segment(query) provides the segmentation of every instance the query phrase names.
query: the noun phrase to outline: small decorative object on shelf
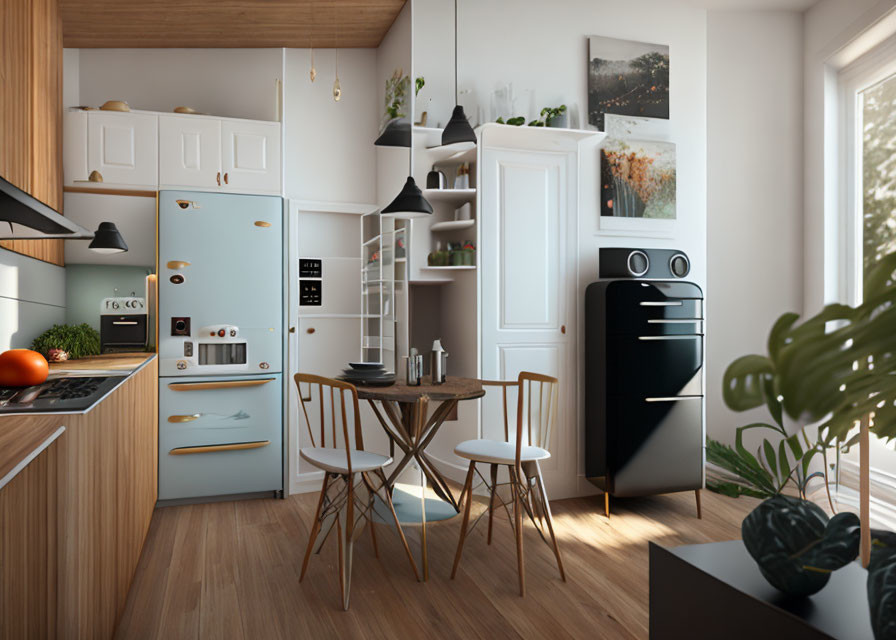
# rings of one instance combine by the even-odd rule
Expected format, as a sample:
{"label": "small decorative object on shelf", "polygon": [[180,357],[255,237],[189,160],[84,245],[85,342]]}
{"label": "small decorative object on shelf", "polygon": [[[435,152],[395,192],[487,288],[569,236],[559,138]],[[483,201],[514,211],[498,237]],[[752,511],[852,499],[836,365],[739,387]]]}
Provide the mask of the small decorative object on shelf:
{"label": "small decorative object on shelf", "polygon": [[431,171],[427,174],[426,189],[442,189],[446,188],[447,180],[445,173],[437,169],[433,166]]}
{"label": "small decorative object on shelf", "polygon": [[463,163],[458,167],[454,185],[454,189],[470,189],[470,169],[468,163]]}
{"label": "small decorative object on shelf", "polygon": [[436,250],[430,253],[428,256],[427,262],[429,266],[448,266],[450,262],[450,252],[441,249],[441,242],[437,242]]}
{"label": "small decorative object on shelf", "polygon": [[396,258],[406,258],[406,247],[404,239],[402,236],[396,237],[396,250],[395,252]]}
{"label": "small decorative object on shelf", "polygon": [[761,573],[770,584],[788,596],[798,597],[811,595],[821,590],[829,581],[831,573],[855,560],[859,551],[859,518],[853,513],[839,513],[829,520],[827,514],[815,503],[790,496],[778,495],[763,502],[746,517],[741,525],[744,545],[759,567]]}
{"label": "small decorative object on shelf", "polygon": [[450,266],[473,266],[475,261],[475,246],[469,241],[464,243],[449,243]]}
{"label": "small decorative object on shelf", "polygon": [[556,128],[567,128],[569,120],[567,106],[564,104],[556,108],[550,107],[546,107],[541,110],[540,114],[544,119],[545,126]]}

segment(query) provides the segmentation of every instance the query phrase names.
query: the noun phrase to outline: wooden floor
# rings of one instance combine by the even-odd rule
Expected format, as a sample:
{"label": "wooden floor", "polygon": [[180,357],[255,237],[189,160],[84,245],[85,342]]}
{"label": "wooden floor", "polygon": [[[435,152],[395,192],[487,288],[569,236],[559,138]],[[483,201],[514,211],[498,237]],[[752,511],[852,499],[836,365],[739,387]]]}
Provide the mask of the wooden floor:
{"label": "wooden floor", "polygon": [[[553,555],[529,522],[525,534],[527,598],[519,598],[513,533],[503,513],[496,524],[492,546],[486,546],[484,518],[469,536],[456,580],[448,580],[459,534],[459,518],[429,528],[430,581],[417,584],[394,531],[378,526],[380,560],[374,557],[369,535],[363,534],[355,545],[350,612],[341,611],[334,540],[328,540],[320,555],[313,556],[304,582],[297,581],[317,494],[306,494],[282,500],[258,500],[157,508],[138,570],[117,632],[117,638],[243,638],[247,639],[308,638],[642,638],[648,637],[648,540],[672,546],[739,538],[740,522],[758,501],[747,498],[731,499],[703,491],[703,520],[696,520],[693,493],[613,501],[610,521],[602,515],[602,497],[565,500],[552,503],[568,581],[561,583]],[[407,532],[413,549],[417,549],[414,529]]]}

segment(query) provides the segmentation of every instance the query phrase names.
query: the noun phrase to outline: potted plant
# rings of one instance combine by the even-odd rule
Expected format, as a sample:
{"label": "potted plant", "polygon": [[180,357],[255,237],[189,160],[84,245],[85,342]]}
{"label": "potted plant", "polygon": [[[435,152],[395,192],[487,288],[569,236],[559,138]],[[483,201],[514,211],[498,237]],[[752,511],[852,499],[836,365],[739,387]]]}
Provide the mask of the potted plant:
{"label": "potted plant", "polygon": [[87,356],[100,354],[100,337],[98,332],[87,324],[83,323],[78,325],[55,325],[33,340],[32,349],[44,355],[49,362],[81,358]]}
{"label": "potted plant", "polygon": [[566,105],[561,105],[558,107],[546,107],[541,110],[540,114],[544,121],[545,126],[557,128],[568,128],[568,113]]}

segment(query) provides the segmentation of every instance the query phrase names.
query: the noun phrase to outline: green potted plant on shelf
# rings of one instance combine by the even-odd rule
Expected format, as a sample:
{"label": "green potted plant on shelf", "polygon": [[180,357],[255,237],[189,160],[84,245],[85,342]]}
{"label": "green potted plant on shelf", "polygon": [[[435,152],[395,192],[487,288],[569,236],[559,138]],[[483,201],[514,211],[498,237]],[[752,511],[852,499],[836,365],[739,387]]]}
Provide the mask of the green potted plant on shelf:
{"label": "green potted plant on shelf", "polygon": [[566,105],[563,104],[558,107],[546,107],[541,110],[540,115],[544,120],[545,126],[557,128],[568,128],[568,113]]}

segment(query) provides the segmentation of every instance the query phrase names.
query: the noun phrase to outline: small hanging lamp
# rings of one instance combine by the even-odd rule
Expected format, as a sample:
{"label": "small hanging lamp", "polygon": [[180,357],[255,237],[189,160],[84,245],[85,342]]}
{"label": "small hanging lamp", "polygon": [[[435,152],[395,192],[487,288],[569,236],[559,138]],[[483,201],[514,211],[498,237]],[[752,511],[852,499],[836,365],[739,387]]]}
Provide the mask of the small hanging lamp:
{"label": "small hanging lamp", "polygon": [[110,222],[101,222],[88,248],[97,253],[104,254],[111,254],[124,252],[128,252],[128,247],[114,223]]}
{"label": "small hanging lamp", "polygon": [[339,34],[338,21],[336,17],[335,8],[334,11],[334,22],[336,34],[335,68],[335,78],[333,86],[333,95],[334,101],[339,102],[341,98],[341,87],[338,74],[339,44]]}
{"label": "small hanging lamp", "polygon": [[312,2],[311,6],[310,27],[309,42],[310,46],[311,64],[310,73],[309,71],[310,80],[312,83],[316,80],[317,73],[314,62],[314,49],[313,45],[314,29],[314,5]]}
{"label": "small hanging lamp", "polygon": [[454,35],[455,43],[455,92],[456,104],[450,119],[442,133],[441,144],[446,145],[464,142],[471,142],[475,144],[477,140],[475,133],[468,120],[463,108],[459,103],[458,94],[458,44],[458,23],[457,0],[454,1],[455,16],[455,31]]}

